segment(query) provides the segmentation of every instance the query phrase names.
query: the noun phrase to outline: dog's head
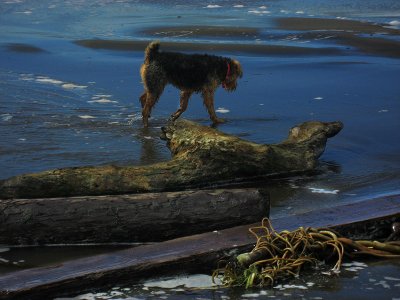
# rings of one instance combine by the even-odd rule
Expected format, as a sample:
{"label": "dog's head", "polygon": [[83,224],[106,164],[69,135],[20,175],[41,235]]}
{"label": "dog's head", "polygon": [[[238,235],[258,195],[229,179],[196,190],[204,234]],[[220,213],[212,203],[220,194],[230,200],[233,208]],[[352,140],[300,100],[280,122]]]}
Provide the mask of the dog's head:
{"label": "dog's head", "polygon": [[223,83],[223,85],[224,89],[228,91],[232,91],[236,90],[237,84],[237,80],[243,76],[243,73],[241,65],[238,60],[232,60],[229,64],[229,66],[230,70],[228,70],[226,78]]}

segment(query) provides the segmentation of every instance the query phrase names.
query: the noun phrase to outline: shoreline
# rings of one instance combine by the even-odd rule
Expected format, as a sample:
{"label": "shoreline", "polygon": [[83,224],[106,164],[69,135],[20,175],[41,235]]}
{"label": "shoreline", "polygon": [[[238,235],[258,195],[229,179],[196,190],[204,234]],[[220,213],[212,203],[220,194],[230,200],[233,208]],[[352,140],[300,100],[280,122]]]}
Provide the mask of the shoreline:
{"label": "shoreline", "polygon": [[227,37],[248,38],[252,37],[252,38],[260,36],[260,28],[254,27],[242,27],[244,26],[237,27],[219,26],[189,25],[184,26],[163,26],[151,27],[138,31],[138,33],[147,36],[172,37],[183,37],[187,36],[194,37]]}
{"label": "shoreline", "polygon": [[331,39],[340,45],[353,47],[366,54],[373,55],[378,55],[386,57],[400,58],[400,41],[384,38],[385,35],[394,36],[400,36],[400,30],[385,27],[381,25],[371,23],[352,20],[334,19],[310,18],[277,18],[276,22],[278,29],[285,30],[293,30],[303,32],[307,32],[307,35],[312,38],[313,35],[323,34],[330,35]]}
{"label": "shoreline", "polygon": [[[196,51],[242,53],[260,55],[340,55],[342,51],[333,47],[320,48],[300,47],[296,46],[274,45],[260,44],[214,43],[181,42],[180,42],[161,41],[161,46],[162,50],[171,51],[185,51],[192,52]],[[143,51],[152,40],[145,41],[125,40],[86,39],[74,41],[75,44],[88,48],[95,49],[113,50],[120,51]]]}
{"label": "shoreline", "polygon": [[[110,39],[91,38],[74,40],[70,42],[80,46],[91,49],[119,51],[134,51],[143,52],[147,45],[154,40],[160,40],[162,50],[170,51],[224,53],[231,53],[237,55],[274,56],[339,56],[372,55],[391,58],[400,58],[400,30],[386,27],[382,24],[377,24],[353,20],[321,18],[286,17],[272,18],[272,28],[237,26],[239,27],[193,25],[171,26],[158,26],[139,29],[134,33],[132,38]],[[6,51],[35,54],[51,52],[40,45],[25,43],[19,41],[2,44]]]}
{"label": "shoreline", "polygon": [[[143,51],[149,42],[153,40],[160,40],[163,49],[167,51],[210,52],[223,52],[259,55],[273,55],[286,56],[295,55],[299,56],[310,55],[318,56],[329,55],[352,55],[358,51],[368,55],[374,55],[395,58],[400,58],[400,41],[390,38],[385,38],[385,34],[391,37],[400,36],[400,30],[385,27],[381,25],[353,20],[292,17],[294,18],[278,18],[274,20],[276,28],[271,30],[288,31],[278,34],[262,33],[261,28],[250,27],[200,26],[189,25],[185,26],[168,26],[149,28],[136,32],[143,40],[133,40],[125,39],[117,40],[95,39],[85,39],[74,41],[75,44],[88,48],[121,51]],[[209,37],[217,41],[188,41],[186,37],[195,38]],[[231,41],[223,42],[224,38],[237,38],[239,42]],[[268,44],[269,41],[287,43],[291,44]],[[303,46],[306,42],[308,45],[311,41],[312,46]],[[241,42],[246,39],[250,42]]]}
{"label": "shoreline", "polygon": [[318,18],[292,17],[285,18],[276,18],[275,21],[278,29],[286,30],[305,31],[346,31],[354,33],[373,34],[382,33],[392,35],[400,35],[400,30],[383,26],[383,24],[378,24],[367,22],[360,21],[356,20],[342,19]]}

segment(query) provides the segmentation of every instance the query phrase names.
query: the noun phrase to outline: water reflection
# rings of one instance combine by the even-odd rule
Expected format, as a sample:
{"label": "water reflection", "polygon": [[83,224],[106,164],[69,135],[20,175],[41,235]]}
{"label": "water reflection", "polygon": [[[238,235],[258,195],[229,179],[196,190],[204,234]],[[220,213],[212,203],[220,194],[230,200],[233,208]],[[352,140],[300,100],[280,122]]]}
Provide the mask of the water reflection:
{"label": "water reflection", "polygon": [[21,247],[12,247],[0,246],[0,274],[3,274],[24,269],[47,266],[59,264],[65,261],[105,253],[109,253],[113,251],[122,250],[132,246],[108,245],[60,245],[58,246],[43,246]]}
{"label": "water reflection", "polygon": [[[169,159],[170,153],[158,136],[160,129],[166,122],[166,113],[176,111],[176,102],[162,99],[155,109],[151,128],[142,129],[137,99],[142,90],[138,71],[143,60],[142,50],[149,40],[156,37],[177,50],[208,52],[218,50],[226,55],[239,56],[245,71],[243,81],[234,95],[216,94],[216,104],[229,122],[219,126],[220,130],[260,143],[277,143],[285,138],[290,127],[309,119],[340,120],[346,125],[342,133],[329,142],[322,158],[321,172],[278,181],[262,180],[252,184],[269,190],[272,203],[272,216],[277,217],[399,191],[400,181],[399,155],[400,151],[399,68],[399,27],[398,14],[400,2],[396,0],[332,1],[247,1],[241,4],[223,0],[208,2],[174,0],[130,1],[36,1],[0,1],[0,27],[2,34],[0,52],[0,179],[15,175],[69,166],[115,164],[150,164]],[[265,290],[166,290],[140,285],[105,291],[105,297],[133,297],[177,299],[182,298],[231,299],[256,297],[325,299],[358,298],[361,289],[363,299],[396,298],[399,294],[399,261],[392,260],[381,265],[368,262],[368,267],[356,272],[349,271],[339,278],[312,277],[307,281],[290,283],[305,286],[307,290],[292,288]],[[40,248],[0,251],[0,270],[15,270],[22,266],[34,266],[51,261],[53,254],[64,260],[73,258],[74,249],[64,248],[60,251]],[[186,118],[207,123],[203,107],[193,102],[185,114]],[[134,124],[128,125],[129,112],[136,112]],[[334,32],[328,30],[350,30],[354,33]],[[98,249],[88,248],[88,254],[95,254]],[[381,24],[368,25],[358,20]],[[355,34],[355,29],[368,35]],[[80,40],[85,47],[73,43]]]}
{"label": "water reflection", "polygon": [[400,290],[400,260],[373,260],[346,261],[339,276],[325,276],[321,272],[329,269],[329,266],[320,266],[320,269],[304,271],[300,277],[275,284],[273,288],[254,288],[250,289],[238,288],[217,288],[212,283],[210,274],[186,274],[169,277],[153,279],[137,285],[123,285],[93,293],[87,293],[71,298],[57,298],[61,299],[130,299],[129,297],[136,299],[216,299],[252,299],[256,298],[263,299],[311,299],[315,300],[358,299],[361,293],[363,299],[394,299]]}
{"label": "water reflection", "polygon": [[[161,127],[157,126],[153,127],[148,127],[146,128],[142,127],[137,129],[139,139],[141,143],[140,158],[140,164],[143,165],[152,164],[160,161],[165,158],[165,149],[161,150],[162,145],[163,143],[165,148],[165,141],[161,141],[160,137],[161,131]],[[152,120],[153,126],[155,121]]]}

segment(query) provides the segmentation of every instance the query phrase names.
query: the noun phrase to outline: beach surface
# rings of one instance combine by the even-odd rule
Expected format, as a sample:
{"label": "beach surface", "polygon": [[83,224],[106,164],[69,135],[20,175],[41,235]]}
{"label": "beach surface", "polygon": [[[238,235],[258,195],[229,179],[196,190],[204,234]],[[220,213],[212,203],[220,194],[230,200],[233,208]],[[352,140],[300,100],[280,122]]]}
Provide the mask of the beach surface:
{"label": "beach surface", "polygon": [[[276,181],[247,182],[246,186],[267,188],[271,196],[272,218],[400,192],[400,2],[394,0],[368,1],[247,1],[242,3],[229,1],[105,1],[39,1],[9,0],[0,2],[0,178],[58,168],[88,165],[142,165],[168,160],[170,155],[165,143],[159,139],[160,129],[179,105],[179,91],[169,85],[153,110],[149,128],[142,127],[139,97],[143,90],[139,72],[143,59],[143,50],[151,40],[160,40],[162,50],[190,53],[206,53],[231,57],[241,62],[245,74],[233,94],[220,89],[216,92],[215,105],[218,116],[228,120],[217,129],[259,143],[278,143],[286,138],[288,130],[299,123],[311,120],[344,122],[344,130],[329,142],[315,174]],[[181,117],[209,125],[210,121],[199,95],[193,95],[189,102],[189,108]],[[25,251],[19,258],[40,266],[39,260]],[[393,289],[383,289],[388,300],[397,295]],[[12,268],[0,266],[0,272],[9,272]]]}

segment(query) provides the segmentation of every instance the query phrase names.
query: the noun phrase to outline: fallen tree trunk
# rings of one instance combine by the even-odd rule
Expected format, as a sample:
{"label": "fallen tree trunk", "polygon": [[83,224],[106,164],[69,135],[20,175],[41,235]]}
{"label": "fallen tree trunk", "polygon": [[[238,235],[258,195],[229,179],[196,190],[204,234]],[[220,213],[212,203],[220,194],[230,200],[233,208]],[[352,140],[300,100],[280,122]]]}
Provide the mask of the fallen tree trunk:
{"label": "fallen tree trunk", "polygon": [[255,189],[233,189],[231,190],[207,190],[163,193],[150,193],[134,195],[76,197],[66,198],[28,199],[6,200],[0,201],[0,244],[16,245],[47,244],[102,243],[156,242],[181,236],[222,229],[238,225],[251,223],[269,215],[269,200],[267,195]]}
{"label": "fallen tree trunk", "polygon": [[111,166],[66,168],[25,175],[17,176],[0,182],[0,198],[31,198],[136,193],[178,190],[201,186],[208,186],[240,179],[258,176],[287,176],[294,173],[306,172],[315,168],[318,158],[324,151],[327,139],[337,134],[342,128],[342,123],[338,122],[323,123],[319,122],[307,122],[291,129],[288,139],[279,144],[268,145],[253,143],[208,127],[185,120],[178,120],[162,129],[164,137],[174,157],[170,161],[144,166],[129,166],[123,167]]}
{"label": "fallen tree trunk", "polygon": [[[232,250],[249,251],[254,247],[255,237],[249,233],[249,227],[260,226],[256,223],[219,231],[184,237],[151,245],[147,245],[71,261],[54,266],[45,267],[23,270],[0,276],[0,299],[8,299],[15,297],[19,299],[40,299],[61,296],[68,296],[90,290],[102,289],[138,280],[142,280],[147,277],[164,274],[168,272],[180,273],[191,270],[211,272],[217,267],[217,261],[222,258],[226,258],[227,253],[232,253]],[[393,195],[329,208],[325,208],[296,215],[292,215],[272,220],[273,227],[278,231],[296,229],[300,226],[307,227],[333,228],[348,237],[355,238],[382,239],[390,235],[392,223],[399,220],[400,214],[400,195]]]}

